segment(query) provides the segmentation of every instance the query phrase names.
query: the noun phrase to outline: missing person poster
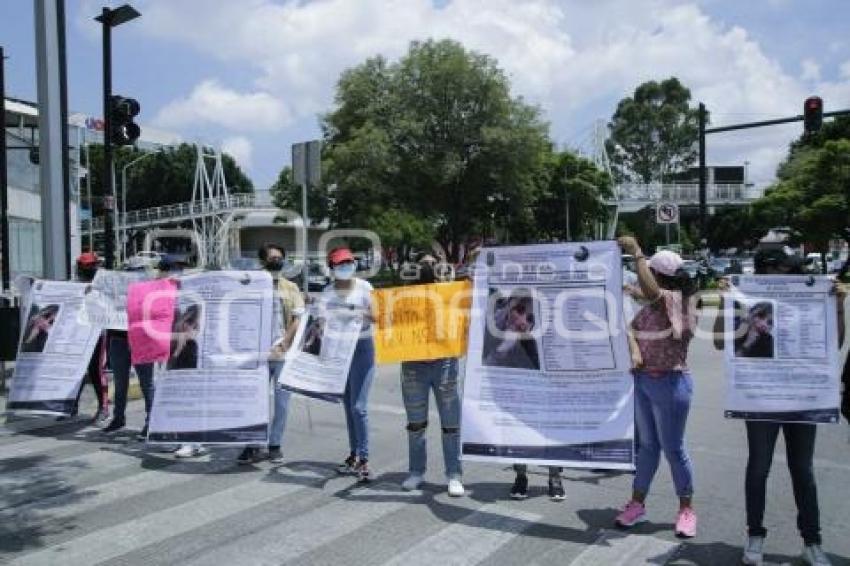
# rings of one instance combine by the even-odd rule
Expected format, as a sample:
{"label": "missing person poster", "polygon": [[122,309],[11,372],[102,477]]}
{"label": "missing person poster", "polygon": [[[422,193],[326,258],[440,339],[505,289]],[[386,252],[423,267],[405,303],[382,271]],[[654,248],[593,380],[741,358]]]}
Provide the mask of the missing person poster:
{"label": "missing person poster", "polygon": [[28,300],[25,304],[25,318],[7,405],[7,409],[58,414],[70,414],[75,406],[76,399],[101,332],[101,326],[89,324],[83,313],[84,298],[91,285],[85,283],[35,280],[29,290]]}
{"label": "missing person poster", "polygon": [[474,267],[474,289],[464,389],[461,434],[463,459],[470,460],[592,468],[629,469],[633,468],[633,382],[623,317],[621,252],[615,241],[538,245],[482,249]]}
{"label": "missing person poster", "polygon": [[468,281],[459,282],[415,285],[377,290],[372,295],[378,310],[378,324],[375,334],[377,363],[381,364],[408,361],[428,360],[464,356],[467,346],[467,335],[472,287]]}
{"label": "missing person poster", "polygon": [[149,275],[144,271],[115,271],[103,269],[98,269],[91,283],[91,291],[86,295],[85,306],[85,313],[90,323],[99,325],[106,329],[121,330],[127,331],[128,327],[127,314],[127,306],[128,288],[130,284],[149,279]]}
{"label": "missing person poster", "polygon": [[726,392],[726,417],[781,422],[837,423],[839,419],[840,395],[836,300],[831,291],[833,284],[830,278],[802,275],[776,275],[772,276],[733,276],[730,293],[724,297]]}
{"label": "missing person poster", "polygon": [[164,370],[158,374],[157,388],[150,420],[148,441],[154,443],[261,444],[266,442],[269,413],[269,373],[267,361],[271,343],[273,285],[268,273],[256,271],[247,272],[219,271],[179,277],[177,298],[169,340],[169,354]]}
{"label": "missing person poster", "polygon": [[279,378],[280,386],[302,395],[332,402],[339,402],[345,390],[349,371],[356,346],[362,330],[364,312],[360,309],[347,307],[325,302],[308,306],[306,315],[300,318],[299,326],[293,341],[293,346],[287,351],[285,364]]}

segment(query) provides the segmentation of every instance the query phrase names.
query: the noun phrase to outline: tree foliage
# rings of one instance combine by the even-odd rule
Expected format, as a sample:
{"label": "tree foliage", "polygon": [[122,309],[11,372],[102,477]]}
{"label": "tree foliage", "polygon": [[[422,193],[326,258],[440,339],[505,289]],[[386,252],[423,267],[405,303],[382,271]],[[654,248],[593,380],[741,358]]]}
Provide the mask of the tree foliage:
{"label": "tree foliage", "polygon": [[[127,194],[127,209],[132,210],[191,201],[196,161],[196,146],[181,143],[179,146],[164,148],[139,161],[127,170],[128,189]],[[104,184],[103,179],[103,145],[90,145],[89,149],[91,158],[91,164],[89,168],[95,216],[103,213]],[[230,155],[224,153],[222,161],[226,182],[231,193],[253,192],[253,184]],[[122,191],[121,182],[121,173],[124,166],[145,153],[133,147],[123,147],[114,149],[115,182],[119,200]],[[212,164],[208,162],[208,172],[212,174]]]}
{"label": "tree foliage", "polygon": [[697,156],[698,126],[699,116],[698,109],[690,107],[691,92],[676,78],[672,77],[661,82],[649,81],[638,86],[632,96],[621,100],[608,126],[610,133],[606,146],[617,180],[648,183],[654,181],[665,181],[673,174],[684,171],[693,164]]}
{"label": "tree foliage", "polygon": [[[279,208],[296,212],[300,215],[303,211],[303,201],[302,188],[295,183],[291,167],[286,166],[281,170],[276,181],[270,189],[274,205]],[[308,213],[311,224],[318,224],[328,218],[330,202],[328,187],[322,186],[309,186],[307,191],[308,205]]]}
{"label": "tree foliage", "polygon": [[324,141],[323,167],[326,180],[337,185],[329,215],[336,226],[375,227],[386,240],[435,238],[452,257],[468,237],[485,232],[495,217],[505,214],[511,219],[505,227],[507,240],[524,241],[536,232],[532,206],[540,191],[539,174],[545,163],[548,148],[547,125],[541,121],[539,110],[510,95],[509,81],[491,57],[468,51],[454,40],[413,42],[405,56],[393,64],[378,56],[344,72],[337,85],[334,108],[322,118]]}

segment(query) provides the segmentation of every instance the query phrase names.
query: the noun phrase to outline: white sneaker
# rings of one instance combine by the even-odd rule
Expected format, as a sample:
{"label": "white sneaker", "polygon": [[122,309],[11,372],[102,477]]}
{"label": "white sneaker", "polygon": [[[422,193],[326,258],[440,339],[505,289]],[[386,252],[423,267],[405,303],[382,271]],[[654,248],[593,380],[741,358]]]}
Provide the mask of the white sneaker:
{"label": "white sneaker", "polygon": [[804,545],[801,557],[804,563],[814,566],[831,566],[831,563],[825,554],[820,545],[812,544],[814,545]]}
{"label": "white sneaker", "polygon": [[412,473],[402,484],[402,489],[406,491],[413,491],[419,489],[423,481],[423,476],[420,474]]}
{"label": "white sneaker", "polygon": [[448,481],[448,495],[452,497],[460,497],[464,496],[465,492],[464,487],[461,481],[457,478],[453,478]]}
{"label": "white sneaker", "polygon": [[190,458],[199,456],[205,453],[206,451],[203,447],[191,444],[185,444],[180,446],[175,452],[175,457],[180,458]]}
{"label": "white sneaker", "polygon": [[763,562],[763,551],[764,537],[754,536],[749,536],[745,544],[741,563],[750,566],[762,566]]}

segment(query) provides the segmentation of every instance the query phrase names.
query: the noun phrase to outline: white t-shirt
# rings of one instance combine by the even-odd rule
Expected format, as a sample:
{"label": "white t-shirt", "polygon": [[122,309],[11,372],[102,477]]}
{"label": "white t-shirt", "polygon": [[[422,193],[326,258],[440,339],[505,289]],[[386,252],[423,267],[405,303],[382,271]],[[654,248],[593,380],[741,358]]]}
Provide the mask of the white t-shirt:
{"label": "white t-shirt", "polygon": [[373,289],[372,285],[366,280],[358,278],[354,278],[352,288],[345,291],[337,291],[332,283],[323,290],[319,298],[321,303],[331,306],[341,306],[345,305],[352,306],[368,310],[371,304],[371,293]]}

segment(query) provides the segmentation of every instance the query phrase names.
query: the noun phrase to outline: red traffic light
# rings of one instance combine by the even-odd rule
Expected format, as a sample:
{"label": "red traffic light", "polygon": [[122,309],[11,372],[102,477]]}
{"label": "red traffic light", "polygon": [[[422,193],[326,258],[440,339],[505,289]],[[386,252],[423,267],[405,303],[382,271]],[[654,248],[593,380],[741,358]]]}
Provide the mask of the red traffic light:
{"label": "red traffic light", "polygon": [[817,96],[811,96],[804,101],[804,111],[803,115],[804,121],[804,130],[806,134],[810,134],[818,132],[821,129],[823,117],[823,100]]}

